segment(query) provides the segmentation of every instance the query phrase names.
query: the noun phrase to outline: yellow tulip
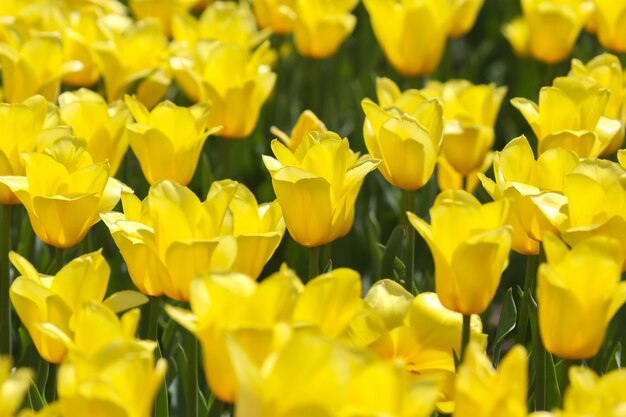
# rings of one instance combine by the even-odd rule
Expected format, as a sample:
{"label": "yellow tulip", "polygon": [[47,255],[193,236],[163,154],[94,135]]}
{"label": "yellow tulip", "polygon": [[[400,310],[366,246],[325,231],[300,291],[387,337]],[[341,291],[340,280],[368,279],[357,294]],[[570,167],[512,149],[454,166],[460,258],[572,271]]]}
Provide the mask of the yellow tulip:
{"label": "yellow tulip", "polygon": [[447,161],[444,155],[439,155],[437,162],[437,183],[440,190],[443,191],[451,189],[454,190],[458,190],[463,189],[472,194],[476,189],[480,181],[478,174],[484,174],[492,165],[494,157],[494,152],[488,152],[480,167],[476,170],[471,172],[466,176],[456,171],[452,165]]}
{"label": "yellow tulip", "polygon": [[[58,115],[55,109],[51,111],[45,98],[41,96],[34,96],[21,103],[12,104],[0,103],[0,135],[3,139],[0,143],[0,176],[20,176],[25,174],[24,161],[21,156],[22,152],[33,152],[45,141],[70,134],[69,129],[58,126]],[[19,200],[6,184],[0,184],[0,204],[18,204]]]}
{"label": "yellow tulip", "polygon": [[192,281],[190,296],[191,312],[169,306],[165,309],[171,317],[196,335],[202,344],[206,379],[214,395],[225,401],[232,402],[236,400],[238,387],[241,382],[236,376],[233,366],[237,365],[229,353],[228,340],[234,340],[241,344],[241,348],[252,358],[256,366],[260,366],[270,354],[278,350],[288,339],[290,332],[289,326],[302,284],[294,272],[283,265],[279,273],[273,274],[258,284],[249,277],[238,273],[209,274]]}
{"label": "yellow tulip", "polygon": [[[97,251],[89,254],[83,255],[69,262],[54,276],[40,274],[28,261],[12,251],[8,257],[21,275],[11,284],[10,295],[12,305],[29,333],[38,352],[47,362],[58,363],[65,357],[68,347],[64,339],[73,339],[75,328],[75,313],[88,301],[102,302],[106,292],[110,273],[110,269],[101,252]],[[113,295],[102,303],[117,311],[122,311],[147,301],[144,296],[133,292],[120,292]],[[47,330],[53,326],[56,334],[64,334],[65,338],[52,337]]]}
{"label": "yellow tulip", "polygon": [[79,61],[82,65],[82,70],[63,75],[63,83],[73,86],[91,86],[97,83],[100,77],[100,73],[94,60],[92,48],[92,43],[106,40],[105,31],[99,26],[103,15],[96,9],[89,8],[79,10],[73,13],[68,16],[68,24],[62,30],[63,51],[64,61]]}
{"label": "yellow tulip", "polygon": [[508,265],[508,257],[512,241],[512,228],[505,225],[509,210],[509,200],[502,200],[483,205],[472,195],[464,191],[449,190],[441,193],[430,210],[431,226],[413,213],[408,213],[410,222],[417,230],[429,246],[435,263],[435,288],[443,306],[451,310],[465,314],[480,314],[486,309],[494,296],[500,282],[501,274]]}
{"label": "yellow tulip", "polygon": [[[602,345],[607,327],[612,317],[626,301],[626,283],[620,283],[621,267],[624,260],[623,250],[616,240],[602,236],[595,236],[576,244],[571,250],[557,237],[549,234],[544,241],[547,263],[541,264],[538,271],[537,294],[539,328],[542,341],[547,350],[554,354],[567,359],[589,359],[598,352]],[[593,285],[589,285],[589,277],[593,277]]]}
{"label": "yellow tulip", "polygon": [[73,137],[59,139],[42,153],[22,153],[25,164],[25,176],[8,176],[0,177],[0,182],[9,187],[26,209],[34,231],[43,242],[59,248],[69,248],[82,240],[92,226],[100,220],[99,214],[111,210],[119,201],[122,191],[132,192],[132,190],[117,180],[109,177],[109,167],[107,162],[94,164],[92,158]]}
{"label": "yellow tulip", "polygon": [[523,17],[518,17],[511,22],[503,26],[502,32],[511,44],[515,52],[521,56],[529,56],[549,64],[557,63],[567,58],[571,53],[577,38],[585,23],[593,11],[593,1],[589,0],[521,0]]}
{"label": "yellow tulip", "polygon": [[128,4],[132,12],[138,21],[144,19],[151,18],[156,19],[159,23],[163,32],[166,36],[170,36],[172,29],[172,20],[173,16],[189,11],[197,1],[195,0],[130,0]]}
{"label": "yellow tulip", "polygon": [[232,43],[246,49],[256,47],[270,35],[269,30],[259,32],[255,19],[248,2],[242,2],[238,3],[222,1],[218,1],[213,3],[205,9],[198,19],[189,14],[178,14],[173,17],[172,28],[174,40],[185,44],[188,49],[192,49],[200,39],[206,39],[216,40],[226,44]]}
{"label": "yellow tulip", "polygon": [[612,139],[610,143],[601,154],[604,155],[611,154],[621,147],[624,140],[624,124],[626,121],[626,114],[624,114],[624,77],[621,63],[618,57],[608,54],[603,54],[593,58],[586,65],[576,59],[572,60],[570,75],[585,76],[593,78],[601,88],[605,88],[609,89],[610,94],[608,102],[604,111],[603,115],[609,118],[622,121],[622,127]]}
{"label": "yellow tulip", "polygon": [[623,126],[621,121],[603,116],[610,97],[609,91],[603,88],[591,77],[568,76],[555,78],[552,86],[540,88],[539,105],[525,98],[514,98],[511,102],[522,114],[531,127],[538,140],[538,149],[540,154],[549,149],[560,147],[572,150],[582,158],[596,157],[606,149]]}
{"label": "yellow tulip", "polygon": [[547,230],[558,234],[558,228],[568,219],[563,209],[568,199],[562,194],[565,175],[571,172],[577,165],[579,160],[574,152],[561,148],[550,149],[540,155],[536,160],[526,137],[522,135],[510,141],[501,152],[496,152],[494,158],[494,170],[495,182],[481,174],[479,176],[483,186],[494,200],[509,199],[513,202],[507,223],[513,227],[513,239],[512,248],[520,254],[539,254],[539,243]]}
{"label": "yellow tulip", "polygon": [[417,76],[431,73],[439,65],[454,16],[454,10],[450,1],[430,0],[417,1],[409,0],[364,0],[363,3],[369,15],[375,36],[387,59],[396,70],[406,76]]}
{"label": "yellow tulip", "polygon": [[272,91],[277,77],[264,60],[269,48],[269,43],[264,43],[252,52],[235,44],[223,44],[217,41],[203,41],[196,45],[193,58],[177,56],[171,58],[170,63],[177,83],[191,101],[209,101],[212,105],[208,125],[213,126],[222,125],[220,136],[231,138],[244,138],[252,132],[256,125],[261,107]]}
{"label": "yellow tulip", "polygon": [[272,32],[281,35],[291,33],[294,29],[296,17],[295,8],[295,0],[254,0],[252,3],[254,12],[260,28],[270,28]]}
{"label": "yellow tulip", "polygon": [[106,213],[101,216],[109,229],[126,263],[132,280],[139,290],[145,294],[155,296],[165,294],[171,298],[182,301],[189,301],[189,286],[193,278],[205,272],[216,269],[228,269],[257,278],[279,244],[286,229],[278,202],[258,205],[254,195],[243,185],[231,180],[213,182],[205,202],[201,202],[191,190],[170,181],[160,182],[150,188],[149,196],[142,202],[133,195],[125,193],[122,198],[124,213]]}
{"label": "yellow tulip", "polygon": [[444,132],[441,150],[448,163],[454,167],[455,171],[467,176],[472,172],[477,171],[483,165],[487,153],[492,147],[495,139],[494,126],[501,103],[507,91],[506,87],[496,88],[495,84],[483,85],[475,85],[466,80],[451,80],[444,84],[436,82],[429,82],[422,93],[429,97],[437,97],[443,102],[443,114],[445,122]]}
{"label": "yellow tulip", "polygon": [[[382,358],[388,360],[401,361],[409,375],[430,375],[442,378],[444,383],[438,396],[437,409],[442,412],[451,413],[454,408],[454,394],[451,386],[454,379],[455,368],[453,352],[460,355],[460,337],[462,322],[462,314],[444,308],[435,293],[425,292],[414,297],[403,289],[399,284],[386,280],[375,284],[364,298],[367,303],[384,320],[386,328],[375,342],[371,343],[368,348]],[[482,324],[479,316],[472,315],[470,339],[484,348],[488,345],[486,335],[482,333]]]}
{"label": "yellow tulip", "polygon": [[128,148],[128,139],[125,132],[126,125],[132,121],[132,117],[125,105],[120,101],[107,106],[105,99],[97,93],[87,89],[80,89],[73,92],[62,93],[59,97],[60,114],[62,121],[72,127],[74,135],[86,141],[86,150],[96,163],[108,161],[110,166],[110,175],[115,175]]}
{"label": "yellow tulip", "polygon": [[73,348],[58,369],[57,387],[58,399],[55,404],[62,416],[75,417],[90,415],[95,417],[128,416],[147,417],[151,416],[155,396],[164,379],[168,363],[162,358],[155,362],[156,342],[135,340],[134,337],[139,319],[139,310],[131,310],[120,319],[105,306],[91,302],[85,304],[77,318],[76,341],[85,345]]}
{"label": "yellow tulip", "polygon": [[626,2],[623,0],[595,0],[595,7],[597,20],[598,36],[598,40],[602,46],[610,50],[618,53],[622,53],[626,52]]}
{"label": "yellow tulip", "polygon": [[302,141],[305,135],[310,132],[323,132],[328,130],[325,125],[311,110],[305,110],[298,118],[291,132],[290,136],[274,126],[271,127],[270,131],[288,147],[294,153]]}
{"label": "yellow tulip", "polygon": [[307,133],[294,153],[277,140],[273,140],[271,145],[275,158],[263,155],[263,161],[271,176],[274,191],[281,206],[287,227],[292,238],[302,245],[308,247],[316,247],[333,241],[349,233],[354,220],[354,209],[357,196],[365,176],[377,167],[379,161],[367,155],[361,156],[350,149],[347,137],[342,139],[334,132]]}
{"label": "yellow tulip", "polygon": [[209,135],[219,130],[219,126],[207,129],[207,121],[209,117],[210,107],[209,103],[199,103],[189,108],[180,107],[169,101],[159,103],[152,111],[148,111],[144,105],[134,96],[126,96],[125,101],[137,123],[127,124],[127,129],[130,146],[138,160],[145,178],[151,185],[163,180],[168,180],[177,182],[182,185],[187,185],[193,177],[204,143]]}
{"label": "yellow tulip", "polygon": [[92,45],[96,62],[104,80],[106,96],[109,103],[122,98],[135,84],[137,98],[150,109],[159,102],[165,94],[171,82],[163,67],[166,59],[163,55],[168,48],[168,40],[161,32],[159,25],[156,21],[148,19],[132,24],[119,32],[115,30],[110,30],[110,39],[106,41],[96,42]]}
{"label": "yellow tulip", "polygon": [[[606,160],[588,160],[582,162],[564,178],[564,193],[568,199],[567,210],[567,221],[562,223],[559,227],[563,238],[568,244],[575,245],[591,236],[605,236],[613,238],[620,242],[626,259],[626,184],[624,184],[624,176],[626,172],[620,165]],[[626,271],[626,260],[622,268]]]}
{"label": "yellow tulip", "polygon": [[334,55],[341,45],[350,35],[356,25],[356,17],[349,12],[356,7],[358,0],[295,0],[294,9],[296,17],[293,33],[295,46],[300,55],[316,59],[323,59]]}
{"label": "yellow tulip", "polygon": [[622,369],[613,370],[599,377],[592,369],[575,366],[569,369],[569,385],[565,393],[563,403],[563,412],[556,415],[563,417],[602,417],[606,416],[619,417],[621,411],[626,403],[626,397],[623,388],[626,383],[626,371]]}
{"label": "yellow tulip", "polygon": [[449,33],[449,37],[459,37],[464,35],[471,30],[482,7],[485,0],[450,0],[453,7],[453,16],[451,26]]}
{"label": "yellow tulip", "polygon": [[382,160],[378,168],[386,180],[395,186],[405,190],[417,190],[428,182],[434,170],[443,133],[443,107],[438,99],[427,99],[415,90],[409,90],[401,94],[396,86],[383,79],[377,82],[379,105],[368,99],[362,100],[362,107],[366,116],[363,131],[366,146],[371,155]]}
{"label": "yellow tulip", "polygon": [[9,357],[0,356],[0,416],[7,417],[11,417],[16,414],[22,403],[23,398],[26,395],[34,377],[32,370],[24,368],[20,368],[12,373],[12,361]]}
{"label": "yellow tulip", "polygon": [[60,37],[53,33],[41,33],[21,42],[16,51],[6,44],[0,44],[0,62],[2,67],[3,89],[3,100],[12,103],[21,102],[36,94],[40,94],[50,101],[55,102],[60,91],[61,78],[68,73],[78,71],[83,67],[78,61],[63,62],[63,47]]}
{"label": "yellow tulip", "polygon": [[467,348],[464,361],[460,367],[456,381],[455,388],[456,404],[455,417],[495,417],[499,416],[516,417],[527,417],[528,355],[524,346],[517,345],[512,348],[502,361],[496,371],[482,349],[476,343],[470,343]]}

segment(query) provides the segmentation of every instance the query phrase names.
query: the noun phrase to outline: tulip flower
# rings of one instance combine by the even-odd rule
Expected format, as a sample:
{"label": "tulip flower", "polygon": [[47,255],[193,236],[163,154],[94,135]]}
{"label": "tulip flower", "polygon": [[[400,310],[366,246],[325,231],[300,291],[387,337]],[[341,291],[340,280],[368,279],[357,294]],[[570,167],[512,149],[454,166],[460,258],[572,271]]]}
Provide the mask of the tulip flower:
{"label": "tulip flower", "polygon": [[430,0],[419,1],[405,0],[400,1],[392,0],[364,0],[363,3],[369,14],[375,36],[387,59],[396,70],[406,76],[418,76],[431,73],[438,66],[444,51],[446,42],[454,17],[454,10],[450,1]]}
{"label": "tulip flower", "polygon": [[341,45],[350,35],[356,25],[356,18],[349,12],[357,6],[358,0],[337,0],[333,1],[323,0],[296,0],[294,9],[296,17],[293,33],[295,46],[300,55],[316,59],[323,59],[334,55]]}
{"label": "tulip flower", "polygon": [[367,155],[360,156],[350,149],[347,138],[342,139],[334,132],[307,133],[294,153],[277,140],[273,140],[271,145],[275,158],[263,155],[263,161],[271,176],[274,191],[281,206],[287,227],[292,238],[302,245],[308,247],[321,246],[347,234],[351,229],[354,219],[354,208],[357,196],[365,176],[377,167],[379,161]]}
{"label": "tulip flower", "polygon": [[254,195],[243,185],[231,180],[213,182],[205,202],[201,202],[192,191],[176,183],[163,181],[151,187],[147,198],[142,202],[132,194],[124,194],[122,198],[124,213],[106,213],[101,216],[109,229],[126,263],[132,280],[139,290],[145,294],[155,296],[165,294],[171,298],[182,301],[189,301],[189,286],[192,279],[205,272],[216,269],[228,269],[257,278],[279,244],[286,229],[278,202],[258,205]]}
{"label": "tulip flower", "polygon": [[624,77],[621,63],[618,57],[608,54],[603,54],[595,57],[585,64],[576,59],[572,60],[570,75],[590,77],[596,81],[600,87],[609,89],[609,99],[603,114],[605,117],[618,120],[622,122],[622,127],[612,139],[610,143],[603,151],[601,155],[608,155],[620,148],[624,140],[624,124],[626,121],[626,115],[624,115]]}
{"label": "tulip flower", "polygon": [[189,11],[197,1],[195,0],[169,0],[165,1],[161,0],[130,0],[128,4],[137,21],[150,18],[156,19],[159,23],[163,32],[166,36],[170,36],[172,31],[172,20],[173,16]]}
{"label": "tulip flower", "polygon": [[441,149],[446,161],[451,164],[455,171],[467,176],[472,172],[479,170],[485,160],[487,153],[493,145],[495,137],[494,126],[501,103],[507,91],[506,87],[496,88],[495,84],[483,85],[475,85],[465,80],[451,80],[444,84],[436,82],[429,82],[422,93],[429,97],[437,97],[443,102],[443,112],[445,123],[443,139]]}
{"label": "tulip flower", "polygon": [[453,16],[451,26],[449,33],[449,37],[459,37],[464,35],[471,30],[474,25],[478,14],[483,6],[484,0],[451,0],[451,4],[453,5]]}
{"label": "tulip flower", "polygon": [[207,122],[210,110],[210,106],[206,103],[200,103],[188,108],[178,106],[169,101],[159,103],[152,111],[148,111],[144,105],[133,96],[126,96],[125,100],[136,122],[128,125],[127,130],[131,148],[139,161],[144,176],[151,185],[163,180],[175,181],[182,185],[187,185],[192,179],[205,141],[209,135],[219,130],[219,126],[207,129]]}
{"label": "tulip flower", "polygon": [[209,101],[212,105],[208,123],[209,127],[222,125],[221,136],[229,138],[242,138],[248,136],[256,125],[261,107],[272,91],[277,77],[263,60],[269,48],[269,43],[264,43],[253,52],[234,44],[223,44],[217,41],[205,41],[197,43],[193,58],[176,56],[169,60],[177,83],[191,101]]}
{"label": "tulip flower", "polygon": [[24,397],[27,393],[33,379],[33,373],[31,369],[21,368],[12,373],[12,363],[11,358],[0,356],[0,416],[7,417],[11,417],[16,414],[21,405]]}
{"label": "tulip flower", "polygon": [[[171,317],[193,333],[202,343],[206,379],[214,395],[225,401],[231,402],[236,401],[239,383],[233,367],[237,365],[231,358],[227,345],[229,338],[241,342],[241,348],[254,359],[256,366],[261,366],[264,360],[284,344],[290,333],[289,326],[298,296],[302,289],[302,283],[293,271],[283,266],[279,272],[270,276],[258,284],[249,277],[238,273],[208,274],[192,281],[190,295],[191,312],[169,306],[165,309]],[[207,303],[210,298],[216,302]]]}
{"label": "tulip flower", "polygon": [[165,94],[171,82],[170,78],[163,69],[163,54],[168,48],[167,38],[162,34],[159,25],[153,20],[148,19],[129,26],[120,32],[111,31],[111,38],[106,41],[96,42],[92,45],[96,62],[104,80],[107,101],[110,103],[123,97],[135,84],[137,98],[147,107],[151,108],[159,102]]}
{"label": "tulip flower", "polygon": [[488,152],[480,167],[476,170],[471,172],[466,176],[456,171],[453,166],[449,163],[443,155],[439,155],[437,162],[437,183],[440,190],[443,191],[451,189],[454,190],[459,190],[463,189],[472,194],[476,189],[480,181],[478,174],[484,175],[492,165],[494,156],[494,152]]}
{"label": "tulip flower", "polygon": [[[113,294],[103,302],[109,281],[110,269],[101,252],[97,251],[89,254],[83,255],[69,262],[54,276],[39,274],[28,261],[14,252],[10,253],[9,258],[21,275],[11,284],[10,295],[12,305],[29,333],[38,352],[47,362],[60,363],[67,353],[67,345],[63,339],[73,340],[75,329],[75,313],[88,301],[102,302],[116,311],[122,311],[134,307],[147,301],[141,294],[127,291]],[[47,330],[54,327],[55,334],[65,334],[65,339],[53,338]]]}
{"label": "tulip flower", "polygon": [[494,170],[495,182],[481,174],[479,176],[483,186],[494,200],[509,199],[513,202],[507,223],[513,227],[513,239],[512,248],[517,252],[523,254],[539,254],[539,243],[547,230],[558,234],[559,227],[568,219],[563,209],[568,199],[562,194],[565,175],[569,173],[577,166],[579,159],[574,152],[561,148],[550,149],[540,155],[536,160],[526,137],[522,135],[510,141],[501,152],[496,152],[494,158]]}
{"label": "tulip flower", "polygon": [[465,315],[482,313],[489,305],[498,287],[502,273],[508,265],[508,257],[512,241],[512,231],[510,226],[505,226],[509,210],[509,201],[502,200],[482,205],[475,197],[464,191],[447,190],[439,195],[430,211],[431,226],[412,213],[408,213],[410,222],[424,239],[432,252],[435,264],[435,288],[443,306],[451,310],[463,313]]}
{"label": "tulip flower", "polygon": [[379,170],[388,182],[404,190],[417,190],[428,182],[434,170],[443,132],[443,107],[438,99],[427,99],[414,89],[401,93],[396,86],[383,78],[376,83],[380,106],[368,99],[361,101],[366,118],[363,128],[365,143],[372,156],[382,160]]}
{"label": "tulip flower", "polygon": [[531,127],[538,140],[538,149],[540,154],[549,149],[559,147],[573,150],[582,158],[596,157],[605,150],[623,126],[620,120],[611,119],[603,116],[610,96],[609,91],[600,87],[596,81],[588,77],[569,76],[556,78],[551,87],[543,87],[540,91],[538,105],[525,98],[515,98],[511,102],[522,114]]}
{"label": "tulip flower", "polygon": [[91,86],[97,83],[100,77],[100,73],[94,60],[93,53],[91,46],[94,42],[106,40],[105,30],[100,27],[102,15],[97,9],[88,8],[90,9],[82,9],[68,16],[68,25],[62,29],[63,53],[64,61],[79,61],[83,68],[79,71],[68,73],[63,76],[63,83],[73,86]]}
{"label": "tulip flower", "polygon": [[626,53],[626,2],[622,0],[595,0],[595,10],[597,25],[598,40],[603,47],[617,53]]}
{"label": "tulip flower", "polygon": [[[12,104],[0,103],[0,134],[3,139],[0,143],[0,158],[5,161],[0,167],[0,176],[17,176],[24,175],[24,161],[21,157],[21,152],[31,152],[36,150],[42,142],[70,134],[69,129],[58,126],[58,115],[55,111],[49,112],[48,104],[45,98],[41,96],[34,96],[21,103]],[[18,204],[19,200],[5,184],[0,184],[0,204]]]}
{"label": "tulip flower", "polygon": [[63,46],[58,35],[51,33],[42,33],[22,41],[15,50],[6,44],[0,44],[0,61],[2,69],[3,88],[2,92],[4,101],[11,103],[21,102],[36,94],[40,94],[50,101],[55,102],[59,93],[61,80],[64,75],[80,70],[83,66],[77,61],[63,62]]}
{"label": "tulip flower", "polygon": [[[591,236],[605,236],[613,238],[620,242],[626,259],[626,186],[623,180],[626,171],[618,164],[605,160],[588,160],[582,162],[564,178],[564,193],[568,200],[567,209],[567,220],[558,226],[563,238],[569,245],[575,245]],[[626,260],[622,268],[626,270]]]}
{"label": "tulip flower", "polygon": [[92,415],[113,416],[113,415],[147,417],[151,416],[155,396],[164,379],[168,363],[162,358],[155,362],[154,352],[157,346],[155,342],[134,340],[139,318],[139,310],[131,310],[120,319],[109,309],[96,303],[86,303],[77,319],[76,340],[84,345],[74,347],[59,367],[57,385],[58,399],[55,404],[61,415],[69,417]]}
{"label": "tulip flower", "polygon": [[305,110],[298,118],[291,132],[290,136],[274,126],[271,127],[270,131],[288,147],[294,153],[302,141],[305,135],[310,132],[323,132],[328,130],[325,125],[311,110]]}
{"label": "tulip flower", "polygon": [[80,89],[73,92],[62,93],[59,97],[59,110],[62,121],[72,127],[73,132],[75,136],[85,140],[86,144],[86,150],[96,163],[108,161],[110,166],[110,175],[115,175],[128,148],[128,141],[125,131],[126,125],[132,121],[131,114],[123,103],[117,102],[107,106],[105,99],[97,93],[87,89]]}
{"label": "tulip flower", "polygon": [[593,11],[593,0],[521,0],[523,17],[519,17],[504,26],[502,30],[504,35],[511,44],[517,55],[524,56],[530,56],[548,64],[554,64],[567,58],[571,53],[577,38],[585,23]]}
{"label": "tulip flower", "polygon": [[263,31],[258,30],[254,15],[251,10],[248,2],[242,2],[238,3],[222,1],[217,1],[206,8],[198,19],[189,14],[179,14],[174,16],[172,22],[172,28],[174,40],[185,44],[188,49],[193,49],[199,40],[204,39],[216,40],[226,44],[233,43],[245,49],[256,47],[270,35],[269,30]]}
{"label": "tulip flower", "polygon": [[454,417],[493,417],[505,415],[511,417],[526,417],[527,413],[528,355],[524,347],[520,345],[514,346],[501,362],[497,370],[493,369],[491,362],[477,344],[470,343],[463,362],[460,367],[455,385],[456,407]]}
{"label": "tulip flower", "polygon": [[254,0],[252,3],[257,22],[261,28],[270,28],[273,33],[281,35],[291,33],[294,28],[296,18],[295,7],[295,0]]}
{"label": "tulip flower", "polygon": [[[450,414],[454,409],[454,394],[451,386],[454,379],[455,367],[453,352],[460,354],[460,337],[462,325],[462,314],[444,308],[435,293],[425,292],[414,297],[395,282],[386,280],[377,282],[368,292],[365,300],[375,313],[384,319],[385,329],[377,340],[368,347],[382,359],[401,361],[409,375],[427,375],[436,376],[443,379],[437,403],[437,410]],[[478,315],[472,315],[470,323],[470,339],[486,349],[486,335],[482,333],[482,323]]]}
{"label": "tulip flower", "polygon": [[94,164],[92,158],[79,144],[75,138],[60,138],[42,153],[22,153],[25,164],[25,176],[8,176],[0,177],[0,182],[10,188],[26,209],[33,229],[38,237],[44,242],[58,248],[69,248],[82,240],[92,226],[100,220],[99,214],[111,210],[119,201],[122,191],[133,192],[130,188],[113,178],[109,178],[109,166],[107,162]]}
{"label": "tulip flower", "polygon": [[[576,244],[571,250],[557,237],[550,235],[543,241],[548,263],[541,264],[538,271],[537,294],[539,328],[543,344],[549,352],[567,359],[589,359],[598,352],[602,345],[608,324],[617,311],[626,301],[626,283],[620,283],[621,267],[624,260],[623,250],[615,239],[602,236],[595,236]],[[589,277],[593,277],[593,285],[589,285]]]}

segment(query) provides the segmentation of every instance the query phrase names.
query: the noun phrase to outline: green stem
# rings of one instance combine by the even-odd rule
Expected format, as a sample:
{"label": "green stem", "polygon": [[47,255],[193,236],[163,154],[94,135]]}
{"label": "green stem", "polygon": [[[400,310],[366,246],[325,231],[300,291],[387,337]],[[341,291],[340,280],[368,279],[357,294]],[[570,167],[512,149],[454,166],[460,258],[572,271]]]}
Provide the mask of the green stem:
{"label": "green stem", "polygon": [[160,312],[160,298],[155,296],[149,296],[148,324],[147,333],[146,338],[150,340],[154,340],[158,342],[158,320]]}
{"label": "green stem", "polygon": [[185,342],[186,348],[185,348],[188,360],[187,379],[187,389],[186,398],[188,409],[188,417],[198,417],[198,394],[199,390],[198,381],[198,342],[193,334],[189,331],[185,331]]}
{"label": "green stem", "polygon": [[462,364],[464,358],[465,352],[470,339],[470,329],[471,315],[463,314],[462,330],[461,341],[461,346],[460,359]]}
{"label": "green stem", "polygon": [[320,249],[320,261],[321,273],[325,273],[327,269],[332,270],[332,242],[322,245]]}
{"label": "green stem", "polygon": [[400,215],[403,216],[403,220],[407,226],[407,243],[405,261],[406,273],[404,283],[405,289],[412,294],[413,290],[415,262],[414,256],[415,250],[415,230],[409,221],[406,212],[416,213],[416,192],[413,190],[403,190],[403,210]]}
{"label": "green stem", "polygon": [[56,274],[63,266],[64,254],[65,250],[62,248],[57,247],[56,249],[55,247],[55,256],[52,265],[52,273]]}
{"label": "green stem", "polygon": [[535,357],[536,362],[535,367],[536,374],[535,381],[535,403],[537,411],[543,411],[546,407],[546,351],[541,340],[539,340]]}
{"label": "green stem", "polygon": [[308,278],[309,280],[319,275],[320,253],[320,247],[318,246],[309,248],[309,265]]}
{"label": "green stem", "polygon": [[11,340],[11,315],[9,295],[10,281],[10,273],[8,255],[10,247],[11,217],[11,205],[2,205],[2,229],[0,233],[0,301],[0,336],[0,355],[10,355],[12,343]]}
{"label": "green stem", "polygon": [[525,343],[529,321],[529,311],[530,293],[531,293],[537,270],[538,259],[539,255],[528,255],[525,275],[523,296],[522,297],[519,318],[517,325],[516,339],[516,343],[521,344]]}

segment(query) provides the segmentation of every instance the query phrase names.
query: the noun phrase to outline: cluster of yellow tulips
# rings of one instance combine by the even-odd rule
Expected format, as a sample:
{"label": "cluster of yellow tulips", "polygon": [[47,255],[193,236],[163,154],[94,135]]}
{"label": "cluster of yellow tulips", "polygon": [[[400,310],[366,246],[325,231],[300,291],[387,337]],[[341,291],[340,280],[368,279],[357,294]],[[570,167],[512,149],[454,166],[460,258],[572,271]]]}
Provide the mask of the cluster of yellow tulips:
{"label": "cluster of yellow tulips", "polygon": [[[516,89],[479,77],[431,79],[442,63],[453,71],[480,14],[486,0],[197,0],[4,0],[0,10],[0,417],[164,417],[171,416],[297,417],[500,417],[626,417],[626,370],[622,370],[626,293],[626,180],[626,70],[626,40],[626,0],[521,0],[522,16],[497,25],[497,36],[509,41],[515,54],[541,61],[551,75],[534,86],[533,100],[515,95]],[[582,29],[597,36],[596,53],[555,66],[575,54]],[[499,114],[507,105],[521,123],[509,122],[517,138],[502,138]],[[378,61],[363,70],[368,44]],[[312,110],[299,106],[311,96]],[[331,85],[321,76],[343,79]],[[346,104],[339,91],[352,93]],[[368,245],[370,260],[359,251]]]}

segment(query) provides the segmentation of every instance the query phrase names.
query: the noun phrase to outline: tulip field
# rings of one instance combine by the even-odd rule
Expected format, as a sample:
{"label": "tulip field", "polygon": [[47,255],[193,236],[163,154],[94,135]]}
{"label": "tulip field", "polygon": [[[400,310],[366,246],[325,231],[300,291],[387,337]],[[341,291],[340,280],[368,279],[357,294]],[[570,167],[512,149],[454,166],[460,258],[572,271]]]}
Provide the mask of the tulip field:
{"label": "tulip field", "polygon": [[626,0],[1,0],[0,9],[0,417],[626,417],[626,280],[626,56]]}

